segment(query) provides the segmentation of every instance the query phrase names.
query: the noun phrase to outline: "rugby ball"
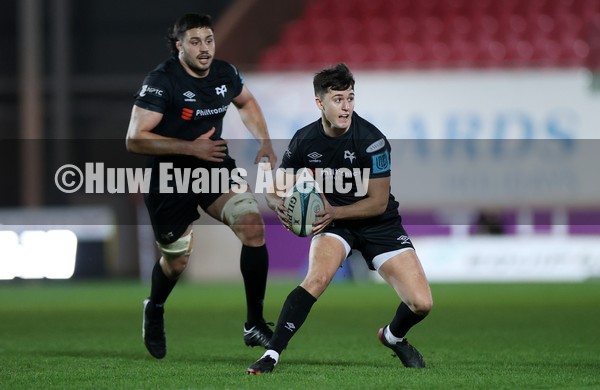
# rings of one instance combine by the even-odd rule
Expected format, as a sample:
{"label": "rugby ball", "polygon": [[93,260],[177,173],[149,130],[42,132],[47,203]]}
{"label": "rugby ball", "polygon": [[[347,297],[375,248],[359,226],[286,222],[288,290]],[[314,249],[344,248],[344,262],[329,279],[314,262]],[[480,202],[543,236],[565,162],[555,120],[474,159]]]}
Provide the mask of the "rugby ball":
{"label": "rugby ball", "polygon": [[316,189],[316,185],[314,181],[303,181],[294,186],[284,200],[284,206],[286,210],[286,214],[290,220],[291,224],[291,232],[300,237],[305,237],[311,234],[313,230],[312,224],[317,218],[315,214],[324,209],[324,203],[321,196]]}

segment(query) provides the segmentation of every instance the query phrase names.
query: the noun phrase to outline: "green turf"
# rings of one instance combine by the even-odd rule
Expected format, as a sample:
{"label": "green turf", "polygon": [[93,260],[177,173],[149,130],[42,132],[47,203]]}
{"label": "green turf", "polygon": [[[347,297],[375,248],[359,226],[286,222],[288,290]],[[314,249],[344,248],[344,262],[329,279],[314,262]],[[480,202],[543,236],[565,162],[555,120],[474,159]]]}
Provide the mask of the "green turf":
{"label": "green turf", "polygon": [[[0,284],[0,388],[7,389],[150,389],[212,388],[217,389],[357,389],[556,388],[600,388],[600,283],[566,284],[537,284],[433,285],[435,308],[428,318],[411,331],[409,338],[423,354],[428,364],[425,370],[404,369],[377,340],[377,329],[391,319],[397,304],[393,292],[385,285],[334,283],[314,308],[305,325],[289,346],[275,372],[269,375],[248,376],[245,368],[262,354],[262,350],[243,346],[241,331],[244,313],[243,290],[240,284],[201,284],[180,283],[167,305],[168,356],[160,361],[150,358],[141,341],[141,304],[149,286],[136,283],[9,282]],[[275,320],[283,300],[295,284],[271,283],[268,288],[266,315]]]}

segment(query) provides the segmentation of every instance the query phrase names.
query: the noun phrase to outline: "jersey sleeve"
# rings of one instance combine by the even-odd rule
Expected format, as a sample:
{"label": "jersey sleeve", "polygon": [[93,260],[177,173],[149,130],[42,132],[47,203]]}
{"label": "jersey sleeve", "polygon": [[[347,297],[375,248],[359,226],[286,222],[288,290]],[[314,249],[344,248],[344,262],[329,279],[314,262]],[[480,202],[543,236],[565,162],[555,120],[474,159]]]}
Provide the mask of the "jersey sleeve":
{"label": "jersey sleeve", "polygon": [[145,79],[142,86],[135,96],[135,105],[148,110],[160,113],[165,113],[170,97],[170,83],[167,77],[164,73],[152,72]]}
{"label": "jersey sleeve", "polygon": [[370,170],[369,178],[376,178],[389,177],[391,174],[391,146],[385,136],[381,135],[381,137],[375,141],[371,140],[364,143],[361,152],[361,164],[363,168],[369,168]]}
{"label": "jersey sleeve", "polygon": [[234,91],[233,96],[238,96],[242,91],[244,85],[244,81],[243,77],[235,66],[230,64],[231,67],[233,71],[232,84]]}
{"label": "jersey sleeve", "polygon": [[295,171],[299,169],[303,168],[303,164],[299,147],[298,137],[294,136],[290,142],[286,150],[283,155],[282,162],[281,160],[280,168],[285,169],[291,168]]}

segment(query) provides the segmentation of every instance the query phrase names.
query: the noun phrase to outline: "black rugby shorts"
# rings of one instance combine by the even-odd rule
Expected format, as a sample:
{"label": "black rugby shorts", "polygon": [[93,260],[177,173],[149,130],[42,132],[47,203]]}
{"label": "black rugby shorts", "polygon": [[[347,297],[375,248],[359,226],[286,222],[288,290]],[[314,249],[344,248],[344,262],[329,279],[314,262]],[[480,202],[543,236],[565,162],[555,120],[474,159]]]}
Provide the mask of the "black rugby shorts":
{"label": "black rugby shorts", "polygon": [[408,235],[403,226],[399,215],[392,214],[388,216],[355,221],[335,221],[334,226],[329,226],[322,232],[335,234],[343,238],[352,249],[360,250],[370,270],[376,270],[372,259],[381,254],[414,247]]}
{"label": "black rugby shorts", "polygon": [[[198,206],[205,210],[218,198],[224,193],[221,189],[215,190],[211,188],[206,192],[195,193],[191,188],[188,192],[177,193],[175,189],[172,193],[165,193],[153,192],[145,194],[144,198],[149,214],[156,240],[163,244],[168,244],[174,242],[183,235],[188,226],[200,217],[198,210]],[[211,168],[226,168],[231,172],[236,166],[234,159],[227,159],[223,162],[218,164],[210,164]],[[230,180],[229,183],[230,189],[235,183]]]}

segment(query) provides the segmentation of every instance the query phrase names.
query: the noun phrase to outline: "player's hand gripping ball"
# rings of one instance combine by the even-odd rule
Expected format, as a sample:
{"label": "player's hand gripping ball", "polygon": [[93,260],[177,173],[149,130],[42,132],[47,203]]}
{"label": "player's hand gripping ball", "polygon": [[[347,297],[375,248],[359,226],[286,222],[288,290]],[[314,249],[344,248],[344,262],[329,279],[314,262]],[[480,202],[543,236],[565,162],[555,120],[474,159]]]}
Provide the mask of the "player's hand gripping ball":
{"label": "player's hand gripping ball", "polygon": [[284,200],[284,206],[286,210],[286,214],[290,221],[291,232],[300,237],[305,237],[311,234],[313,230],[312,225],[317,218],[315,214],[324,210],[324,203],[321,194],[317,193],[315,181],[303,181],[296,184],[292,189],[289,194]]}

